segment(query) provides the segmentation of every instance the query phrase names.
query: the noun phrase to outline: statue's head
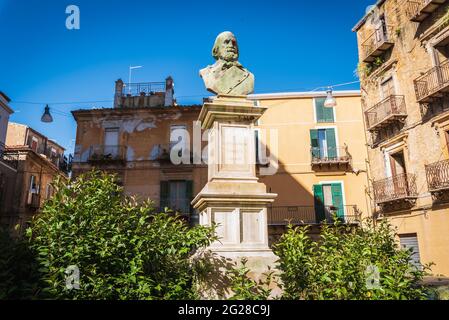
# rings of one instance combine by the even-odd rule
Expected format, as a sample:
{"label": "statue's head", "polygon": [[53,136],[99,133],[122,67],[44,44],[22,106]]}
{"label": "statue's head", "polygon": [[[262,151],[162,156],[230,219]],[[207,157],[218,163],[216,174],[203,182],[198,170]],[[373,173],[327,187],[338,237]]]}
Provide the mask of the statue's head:
{"label": "statue's head", "polygon": [[212,52],[213,57],[217,60],[221,59],[227,61],[237,61],[239,57],[239,51],[236,38],[233,33],[229,32],[222,32],[217,36]]}

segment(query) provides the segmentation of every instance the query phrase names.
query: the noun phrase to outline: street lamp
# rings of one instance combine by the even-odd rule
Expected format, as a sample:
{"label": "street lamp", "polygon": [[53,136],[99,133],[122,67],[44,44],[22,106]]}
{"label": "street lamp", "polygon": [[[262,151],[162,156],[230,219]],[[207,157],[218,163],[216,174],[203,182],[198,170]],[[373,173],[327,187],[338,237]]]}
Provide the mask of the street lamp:
{"label": "street lamp", "polygon": [[332,108],[336,106],[337,104],[337,102],[335,98],[332,94],[332,87],[328,87],[327,91],[327,95],[326,99],[324,103],[324,107],[328,108]]}
{"label": "street lamp", "polygon": [[47,103],[44,112],[41,118],[41,121],[45,123],[49,123],[53,122],[53,118],[51,114],[50,113],[50,108]]}

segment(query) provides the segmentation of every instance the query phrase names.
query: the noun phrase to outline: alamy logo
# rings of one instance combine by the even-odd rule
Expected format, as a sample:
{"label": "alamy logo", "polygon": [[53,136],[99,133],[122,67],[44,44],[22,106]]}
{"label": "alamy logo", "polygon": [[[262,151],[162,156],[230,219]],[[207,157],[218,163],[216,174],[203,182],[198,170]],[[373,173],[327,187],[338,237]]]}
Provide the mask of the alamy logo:
{"label": "alamy logo", "polygon": [[379,289],[381,288],[380,281],[380,272],[378,267],[374,265],[368,265],[365,271],[366,283],[366,288],[369,290],[375,289]]}
{"label": "alamy logo", "polygon": [[66,287],[69,291],[74,289],[79,290],[80,288],[80,272],[78,266],[74,265],[70,265],[72,266],[67,267],[65,271],[66,277]]}
{"label": "alamy logo", "polygon": [[65,24],[67,29],[70,30],[79,30],[80,28],[80,10],[78,6],[74,5],[70,5],[66,7],[66,9],[65,13],[69,15],[66,19],[66,23]]}

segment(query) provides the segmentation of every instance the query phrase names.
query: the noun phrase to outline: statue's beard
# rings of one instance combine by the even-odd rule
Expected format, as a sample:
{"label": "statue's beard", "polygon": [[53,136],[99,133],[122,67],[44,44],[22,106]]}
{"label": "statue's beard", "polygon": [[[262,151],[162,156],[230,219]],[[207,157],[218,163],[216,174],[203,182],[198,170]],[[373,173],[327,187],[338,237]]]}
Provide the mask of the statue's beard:
{"label": "statue's beard", "polygon": [[230,51],[224,51],[222,55],[222,59],[228,62],[233,62],[238,60],[238,53],[237,53]]}

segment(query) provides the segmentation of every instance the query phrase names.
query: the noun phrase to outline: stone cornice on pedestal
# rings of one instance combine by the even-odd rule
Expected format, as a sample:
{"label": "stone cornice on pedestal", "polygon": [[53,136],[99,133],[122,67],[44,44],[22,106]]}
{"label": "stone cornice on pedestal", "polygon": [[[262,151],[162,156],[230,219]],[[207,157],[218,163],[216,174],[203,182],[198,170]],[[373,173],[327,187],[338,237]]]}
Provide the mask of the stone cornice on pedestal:
{"label": "stone cornice on pedestal", "polygon": [[254,122],[260,118],[267,109],[268,108],[254,106],[254,101],[248,100],[246,96],[239,96],[219,95],[214,98],[212,102],[205,103],[199,116],[199,120],[202,125],[202,129],[208,129],[212,127],[214,122],[218,120],[223,121],[235,121],[239,116],[243,120],[247,120],[247,122]]}

